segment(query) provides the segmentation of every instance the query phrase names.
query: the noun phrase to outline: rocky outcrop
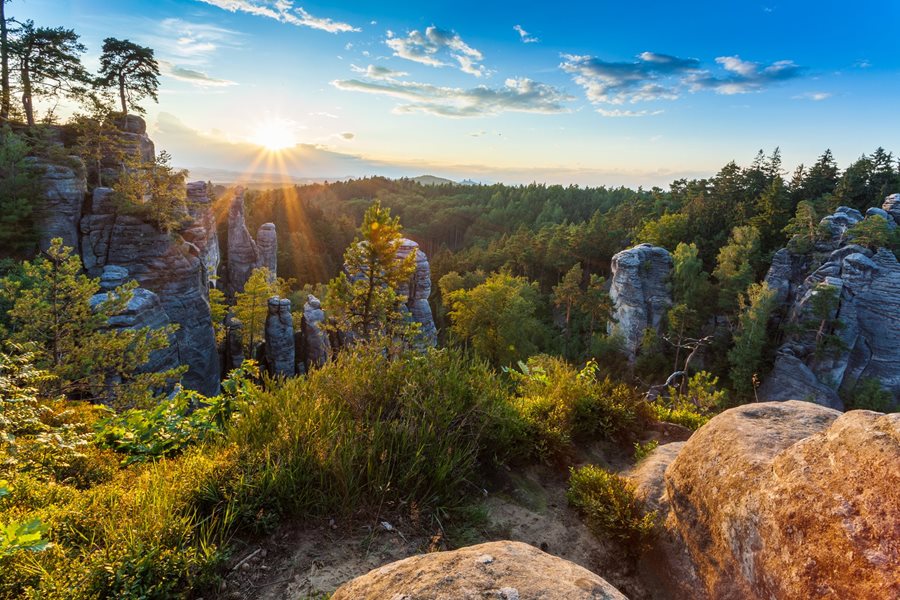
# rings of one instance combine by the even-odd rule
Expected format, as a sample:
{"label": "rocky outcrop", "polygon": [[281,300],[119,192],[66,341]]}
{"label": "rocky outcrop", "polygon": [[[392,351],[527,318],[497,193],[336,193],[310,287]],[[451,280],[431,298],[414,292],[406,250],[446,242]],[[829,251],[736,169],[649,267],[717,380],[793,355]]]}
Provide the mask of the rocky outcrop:
{"label": "rocky outcrop", "polygon": [[212,209],[212,202],[209,196],[206,181],[187,182],[186,190],[189,213],[193,223],[182,232],[183,237],[198,248],[200,258],[206,268],[207,278],[211,287],[217,287],[216,279],[220,261],[220,250],[215,216]]}
{"label": "rocky outcrop", "polygon": [[[683,597],[724,599],[865,598],[891,598],[900,595],[900,492],[900,414],[885,415],[867,411],[840,412],[807,402],[789,401],[746,405],[723,412],[699,430],[680,449],[661,458],[660,462],[672,461],[668,468],[647,467],[639,484],[657,504],[666,521],[660,544],[668,544],[670,574],[695,591]],[[687,568],[678,562],[678,547],[691,558]],[[665,494],[659,495],[661,471],[665,482]]]}
{"label": "rocky outcrop", "polygon": [[886,197],[882,205],[882,209],[892,216],[895,223],[900,224],[900,193],[895,193]]}
{"label": "rocky outcrop", "polygon": [[271,280],[277,276],[277,237],[275,225],[271,223],[262,224],[257,233],[257,240],[253,239],[247,227],[244,212],[244,189],[239,187],[235,191],[229,208],[227,245],[228,251],[227,267],[228,291],[233,294],[242,291],[253,270],[260,267],[265,267],[269,269]]}
{"label": "rocky outcrop", "polygon": [[206,270],[195,245],[174,238],[136,217],[120,215],[116,217],[109,236],[105,264],[113,264],[125,267],[140,286],[155,293],[172,322],[179,325],[176,337],[180,362],[189,367],[183,379],[184,386],[208,395],[218,393],[219,370],[215,339],[210,313],[206,280]]}
{"label": "rocky outcrop", "polygon": [[[774,367],[759,389],[759,398],[765,400],[808,399],[826,406],[843,410],[842,396],[849,396],[860,381],[873,378],[893,394],[895,406],[900,402],[900,265],[891,251],[882,248],[875,252],[855,244],[848,233],[849,227],[863,220],[859,211],[842,207],[821,222],[832,232],[831,239],[819,243],[812,254],[798,255],[785,248],[776,254],[766,280],[777,293],[782,304],[781,319],[789,334],[777,352]],[[817,295],[830,290],[837,298],[835,310],[823,329],[817,325],[799,333],[797,325],[823,320],[813,314]],[[840,341],[825,352],[821,351],[823,335],[831,336]],[[885,210],[870,211],[867,218],[888,216],[893,224],[893,217]],[[895,206],[889,196],[884,205],[893,210]]]}
{"label": "rocky outcrop", "polygon": [[306,372],[323,365],[328,361],[331,351],[330,341],[327,333],[324,328],[325,314],[319,299],[310,294],[303,308],[303,315],[301,324],[300,361]]}
{"label": "rocky outcrop", "polygon": [[398,251],[397,256],[399,260],[405,260],[411,253],[415,252],[415,270],[408,284],[403,285],[397,292],[407,298],[406,307],[413,321],[420,324],[418,344],[420,349],[437,346],[437,333],[430,305],[428,300],[431,294],[432,287],[430,267],[427,257],[415,241],[404,238]]}
{"label": "rocky outcrop", "polygon": [[257,267],[264,267],[268,269],[270,274],[270,279],[274,281],[277,271],[277,239],[276,228],[273,223],[265,223],[258,228],[256,240],[259,256]]}
{"label": "rocky outcrop", "polygon": [[39,247],[45,251],[53,238],[61,238],[64,245],[78,250],[80,246],[79,225],[82,214],[82,209],[87,191],[87,185],[84,165],[80,158],[71,155],[66,165],[50,163],[42,159],[30,158],[29,161],[40,175],[40,179],[43,190],[43,199],[35,207],[36,226],[39,233]]}
{"label": "rocky outcrop", "polygon": [[[110,329],[130,329],[135,330],[144,328],[161,329],[168,327],[171,322],[158,296],[149,290],[142,288],[135,288],[124,311],[110,318],[108,325]],[[107,300],[113,291],[130,280],[130,276],[126,268],[110,265],[104,269],[100,279],[101,293],[95,294],[90,300],[90,305],[94,307]],[[170,346],[152,352],[148,362],[139,368],[139,372],[160,372],[176,368],[180,366],[178,349],[174,333],[170,338]]]}
{"label": "rocky outcrop", "polygon": [[291,311],[291,300],[276,296],[268,299],[268,312],[265,324],[265,353],[267,366],[270,373],[277,376],[289,377],[296,375],[294,327]]}
{"label": "rocky outcrop", "polygon": [[502,600],[556,599],[577,600],[624,600],[625,596],[600,577],[584,568],[520,542],[501,541],[472,546],[453,551],[418,555],[380,567],[341,586],[332,596],[332,600],[477,600],[487,598]]}
{"label": "rocky outcrop", "polygon": [[647,244],[642,244],[615,254],[612,259],[611,266],[612,274],[610,292],[610,297],[614,305],[613,322],[608,323],[608,332],[612,335],[620,336],[623,341],[625,350],[630,360],[634,360],[641,344],[645,330],[649,328],[658,332],[662,326],[667,312],[672,304],[669,282],[673,266],[671,254],[665,249]]}

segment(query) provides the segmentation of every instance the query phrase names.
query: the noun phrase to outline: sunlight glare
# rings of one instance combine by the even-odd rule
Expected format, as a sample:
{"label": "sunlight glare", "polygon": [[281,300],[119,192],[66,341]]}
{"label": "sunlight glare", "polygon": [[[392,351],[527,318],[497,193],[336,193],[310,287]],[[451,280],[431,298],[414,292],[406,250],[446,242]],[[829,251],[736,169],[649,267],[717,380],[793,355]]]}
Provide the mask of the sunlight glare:
{"label": "sunlight glare", "polygon": [[270,120],[262,123],[258,126],[254,135],[252,141],[270,151],[279,151],[294,146],[297,142],[292,131],[291,124],[283,120]]}

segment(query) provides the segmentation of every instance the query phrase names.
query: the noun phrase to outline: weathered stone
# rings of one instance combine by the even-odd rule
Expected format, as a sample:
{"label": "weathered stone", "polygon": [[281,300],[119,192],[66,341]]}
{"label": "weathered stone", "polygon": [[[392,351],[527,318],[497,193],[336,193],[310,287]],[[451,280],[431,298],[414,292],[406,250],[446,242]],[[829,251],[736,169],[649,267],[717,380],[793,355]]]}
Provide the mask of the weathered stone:
{"label": "weathered stone", "polygon": [[216,287],[216,279],[221,257],[217,231],[217,225],[206,183],[202,181],[187,182],[186,189],[189,211],[193,224],[182,233],[186,240],[194,244],[199,250],[201,260],[206,268],[207,278],[211,287]]}
{"label": "weathered stone", "polygon": [[882,205],[882,209],[892,216],[895,222],[900,226],[900,193],[894,193],[886,197]]}
{"label": "weathered stone", "polygon": [[268,269],[270,274],[270,280],[274,281],[277,274],[277,239],[276,228],[273,223],[265,223],[258,228],[256,240],[259,256],[257,267],[264,267]]}
{"label": "weathered stone", "polygon": [[108,263],[125,267],[140,286],[156,293],[171,321],[179,325],[176,335],[178,351],[181,363],[189,366],[183,380],[184,386],[208,395],[217,393],[219,385],[219,367],[207,293],[205,268],[194,245],[174,239],[170,234],[160,231],[136,217],[118,215],[112,228],[107,255]]}
{"label": "weathered stone", "polygon": [[895,229],[897,226],[897,224],[892,216],[888,212],[881,208],[875,207],[870,207],[866,212],[866,218],[874,217],[876,216],[881,218],[885,220],[889,229]]}
{"label": "weathered stone", "polygon": [[666,495],[670,508],[665,536],[677,536],[687,549],[706,593],[714,599],[770,598],[775,600],[801,598],[891,598],[900,596],[900,480],[900,416],[861,411],[842,413],[804,401],[750,404],[723,412],[694,434],[665,472]]}
{"label": "weathered stone", "polygon": [[105,291],[111,291],[124,284],[130,279],[130,275],[127,269],[123,267],[115,265],[106,265],[100,277],[100,287]]}
{"label": "weathered stone", "polygon": [[53,164],[39,158],[28,158],[29,162],[40,174],[41,184],[44,191],[43,197],[35,208],[35,217],[39,238],[39,245],[42,250],[49,248],[52,239],[61,238],[64,245],[79,250],[80,246],[79,229],[83,205],[87,191],[84,165],[80,158],[71,155],[68,165]]}
{"label": "weathered stone", "polygon": [[260,257],[257,245],[251,236],[247,228],[244,213],[244,189],[239,187],[235,191],[229,208],[228,225],[228,238],[227,242],[228,254],[227,266],[228,286],[231,293],[242,292],[246,283],[252,272],[259,264]]}
{"label": "weathered stone", "polygon": [[265,325],[265,342],[266,362],[269,370],[273,375],[288,377],[296,375],[295,356],[295,348],[293,318],[291,312],[291,300],[276,296],[268,299],[268,312]]}
{"label": "weathered stone", "polygon": [[301,349],[302,361],[307,372],[323,365],[328,361],[331,350],[329,338],[324,328],[325,314],[321,306],[321,302],[314,296],[310,294],[303,308],[303,314],[301,326]]}
{"label": "weathered stone", "polygon": [[397,290],[399,294],[407,297],[406,307],[409,311],[413,321],[420,324],[418,345],[420,349],[437,346],[437,333],[430,305],[428,301],[432,290],[430,267],[427,257],[415,241],[404,238],[398,251],[397,256],[399,260],[405,260],[408,255],[414,252],[416,268],[409,283],[402,286]]}
{"label": "weathered stone", "polygon": [[559,600],[624,600],[625,596],[600,577],[584,568],[520,542],[500,541],[472,546],[453,551],[433,553],[415,556],[380,567],[341,586],[331,598],[336,600],[480,600],[487,597],[502,600],[534,599]]}
{"label": "weathered stone", "polygon": [[612,259],[611,266],[612,274],[610,292],[610,297],[614,304],[614,322],[608,323],[608,333],[622,337],[624,348],[630,360],[634,360],[641,344],[645,330],[649,328],[658,332],[662,326],[666,313],[672,304],[669,282],[673,266],[671,254],[666,249],[646,244],[642,244],[615,254]]}
{"label": "weathered stone", "polygon": [[843,410],[845,406],[835,390],[820,382],[813,371],[801,360],[793,355],[791,347],[784,347],[780,352],[776,359],[772,370],[757,390],[757,396],[762,401],[785,401],[795,399],[805,400],[838,410]]}
{"label": "weathered stone", "polygon": [[[171,322],[157,295],[145,288],[135,288],[124,311],[110,318],[108,324],[111,329],[128,329],[135,330],[147,327],[153,329],[161,329],[169,326]],[[139,367],[138,372],[160,372],[180,367],[180,361],[176,340],[174,334],[170,338],[170,346],[152,352],[147,363]],[[111,290],[107,288],[107,291],[96,294],[90,299],[91,308],[95,308],[108,299]],[[127,270],[120,267],[107,267],[104,273],[120,275],[123,270],[127,280]]]}

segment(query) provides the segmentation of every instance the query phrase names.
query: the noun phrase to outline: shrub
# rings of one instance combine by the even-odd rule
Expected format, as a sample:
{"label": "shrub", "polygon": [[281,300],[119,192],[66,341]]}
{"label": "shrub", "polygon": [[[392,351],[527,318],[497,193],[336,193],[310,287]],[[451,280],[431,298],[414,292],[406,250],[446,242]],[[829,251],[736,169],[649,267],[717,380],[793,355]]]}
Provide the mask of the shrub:
{"label": "shrub", "polygon": [[634,445],[634,454],[635,462],[640,462],[649,456],[659,445],[658,440],[652,440],[645,443],[640,443],[636,442]]}
{"label": "shrub", "polygon": [[622,477],[596,466],[589,465],[577,469],[571,467],[567,499],[586,519],[589,527],[599,536],[606,536],[623,545],[629,555],[635,557],[649,545],[654,535],[656,512],[644,513],[640,501],[636,498],[633,485]]}
{"label": "shrub", "polygon": [[869,410],[886,413],[891,412],[896,412],[898,408],[893,408],[893,394],[888,390],[883,388],[881,384],[877,379],[871,378],[867,378],[859,381],[853,391],[849,404],[851,408],[856,409]]}

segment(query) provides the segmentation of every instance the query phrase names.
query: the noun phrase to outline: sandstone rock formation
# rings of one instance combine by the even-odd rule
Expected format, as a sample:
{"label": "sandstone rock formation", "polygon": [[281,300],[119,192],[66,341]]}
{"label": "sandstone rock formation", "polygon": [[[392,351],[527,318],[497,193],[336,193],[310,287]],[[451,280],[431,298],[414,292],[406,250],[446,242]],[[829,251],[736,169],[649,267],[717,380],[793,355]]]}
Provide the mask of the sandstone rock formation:
{"label": "sandstone rock formation", "polygon": [[257,233],[257,240],[253,239],[247,227],[244,212],[244,189],[239,187],[235,191],[229,208],[227,249],[228,247],[227,276],[228,290],[232,293],[242,292],[253,270],[260,267],[267,267],[273,280],[276,276],[277,256],[277,237],[275,225],[271,223],[262,224]]}
{"label": "sandstone rock formation", "polygon": [[[142,288],[135,288],[124,311],[110,318],[108,325],[112,329],[140,329],[146,327],[157,329],[169,326],[171,322],[158,296],[149,290]],[[107,300],[111,292],[121,285],[128,282],[130,278],[128,270],[120,266],[110,265],[105,267],[100,279],[101,293],[96,294],[89,300],[92,307]],[[139,372],[165,371],[180,366],[178,348],[174,334],[169,347],[154,351],[147,363],[140,367]]]}
{"label": "sandstone rock formation", "polygon": [[268,269],[272,280],[275,278],[277,271],[277,239],[276,228],[273,223],[265,223],[258,228],[256,240],[259,256],[257,267],[264,267]]}
{"label": "sandstone rock formation", "polygon": [[330,341],[327,333],[324,329],[325,314],[322,309],[320,300],[314,296],[310,294],[303,308],[303,315],[301,325],[300,361],[303,365],[306,372],[323,365],[328,361],[331,351]]}
{"label": "sandstone rock formation", "polygon": [[658,332],[672,303],[669,281],[673,267],[672,255],[665,249],[646,244],[642,244],[615,254],[612,259],[611,266],[612,274],[610,292],[610,297],[614,304],[614,322],[608,323],[608,332],[612,335],[620,335],[624,343],[624,348],[630,359],[634,360],[641,345],[645,329],[650,328]]}
{"label": "sandstone rock formation", "polygon": [[294,327],[291,311],[291,300],[276,296],[268,299],[268,312],[265,324],[265,351],[266,361],[269,371],[274,375],[288,377],[296,375]]}
{"label": "sandstone rock formation", "polygon": [[386,565],[341,586],[332,596],[332,600],[479,600],[486,598],[501,600],[624,600],[624,596],[602,578],[584,568],[520,542],[502,541],[472,546],[449,552],[439,552],[415,556]]}
{"label": "sandstone rock formation", "polygon": [[[674,558],[668,569],[690,589],[691,582],[701,581],[703,586],[684,597],[726,599],[760,598],[783,599],[806,598],[891,598],[900,595],[900,474],[900,414],[885,415],[868,411],[840,412],[806,402],[788,401],[744,405],[721,413],[694,434],[681,449],[661,456],[658,463],[636,473],[638,489],[648,490],[667,520],[661,543],[667,543]],[[678,567],[678,546],[690,556],[690,569]],[[664,472],[665,494],[658,496],[660,472]]]}
{"label": "sandstone rock formation", "polygon": [[187,182],[187,197],[190,216],[194,222],[181,233],[187,241],[195,245],[198,249],[200,258],[206,268],[207,276],[211,287],[216,287],[216,279],[221,256],[217,232],[216,221],[208,191],[206,181]]}
{"label": "sandstone rock formation", "polygon": [[[837,335],[843,348],[823,355],[817,344],[817,332],[790,333],[778,351],[773,370],[759,389],[759,398],[765,400],[810,399],[825,406],[844,409],[839,395],[849,395],[860,381],[873,378],[893,394],[895,404],[900,402],[900,266],[893,253],[884,248],[876,252],[852,243],[847,229],[864,218],[857,210],[842,207],[821,222],[832,231],[832,238],[818,244],[815,252],[800,256],[785,248],[776,253],[766,280],[777,293],[783,308],[782,326],[789,327],[810,319],[815,296],[826,288],[831,288],[838,297],[838,306],[832,318],[841,325],[823,333]],[[881,211],[869,211],[870,215],[887,216],[894,222],[888,209],[895,210],[890,195]]]}
{"label": "sandstone rock formation", "polygon": [[44,191],[44,198],[36,207],[35,214],[37,229],[39,233],[39,247],[45,251],[53,238],[61,238],[64,245],[79,250],[79,225],[82,214],[82,207],[87,191],[85,168],[80,158],[71,155],[68,159],[70,165],[53,164],[41,159],[31,158],[30,162],[41,174],[40,178]]}
{"label": "sandstone rock formation", "polygon": [[182,380],[185,387],[210,395],[218,392],[219,371],[215,340],[210,313],[206,280],[206,270],[199,256],[197,247],[187,242],[174,240],[171,235],[160,231],[135,216],[116,216],[109,236],[104,264],[115,264],[126,268],[139,285],[155,293],[172,322],[180,325],[176,335],[178,351],[181,363],[190,367]]}
{"label": "sandstone rock formation", "polygon": [[397,256],[399,260],[404,260],[410,253],[415,252],[416,269],[409,283],[399,288],[398,293],[407,297],[406,307],[414,321],[420,324],[419,334],[420,338],[418,344],[420,348],[435,347],[437,343],[437,333],[430,305],[428,301],[431,294],[432,287],[430,267],[427,257],[415,241],[404,238],[398,251]]}

